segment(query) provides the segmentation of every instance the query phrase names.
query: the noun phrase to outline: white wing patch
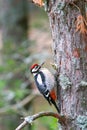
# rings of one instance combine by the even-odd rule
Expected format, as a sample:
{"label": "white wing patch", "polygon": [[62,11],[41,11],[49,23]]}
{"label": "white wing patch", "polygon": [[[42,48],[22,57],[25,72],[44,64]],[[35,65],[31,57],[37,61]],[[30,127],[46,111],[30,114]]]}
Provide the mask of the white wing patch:
{"label": "white wing patch", "polygon": [[39,73],[37,77],[37,81],[40,85],[44,84],[42,83],[42,79]]}

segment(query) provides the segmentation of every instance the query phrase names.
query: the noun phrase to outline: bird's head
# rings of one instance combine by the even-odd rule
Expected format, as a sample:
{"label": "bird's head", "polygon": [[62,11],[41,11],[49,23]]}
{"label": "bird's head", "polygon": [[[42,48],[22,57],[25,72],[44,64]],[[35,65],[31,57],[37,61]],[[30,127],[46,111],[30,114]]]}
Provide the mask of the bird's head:
{"label": "bird's head", "polygon": [[35,64],[32,65],[30,69],[31,73],[33,74],[34,73],[38,73],[44,63],[44,61],[41,65]]}

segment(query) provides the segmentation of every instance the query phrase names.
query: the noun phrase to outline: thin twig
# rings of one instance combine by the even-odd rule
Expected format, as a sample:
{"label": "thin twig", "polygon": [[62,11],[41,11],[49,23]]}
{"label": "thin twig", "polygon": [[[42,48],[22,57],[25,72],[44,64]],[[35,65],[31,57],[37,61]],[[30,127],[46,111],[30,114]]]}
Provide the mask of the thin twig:
{"label": "thin twig", "polygon": [[79,7],[73,2],[70,3],[75,6],[79,11],[81,14],[81,11]]}
{"label": "thin twig", "polygon": [[30,124],[35,120],[41,117],[46,116],[51,116],[59,120],[59,121],[62,125],[66,125],[66,117],[62,116],[59,114],[52,112],[42,112],[38,113],[34,115],[25,117],[23,123],[22,123],[14,130],[22,130],[22,128],[23,128],[28,124]]}

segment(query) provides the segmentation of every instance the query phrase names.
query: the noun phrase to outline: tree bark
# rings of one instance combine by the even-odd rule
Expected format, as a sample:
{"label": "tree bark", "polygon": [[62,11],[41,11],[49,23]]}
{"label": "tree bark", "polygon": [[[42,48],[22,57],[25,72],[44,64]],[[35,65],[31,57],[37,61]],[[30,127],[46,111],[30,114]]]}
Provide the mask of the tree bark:
{"label": "tree bark", "polygon": [[61,114],[68,116],[69,119],[67,123],[67,126],[62,128],[62,130],[86,130],[87,128],[87,34],[83,34],[78,31],[76,33],[76,20],[79,15],[83,15],[86,20],[85,15],[86,15],[85,8],[85,1],[83,0],[72,0],[72,3],[71,0],[66,1],[66,0],[60,1],[62,0],[56,0],[51,9],[48,13],[52,35],[53,42],[52,46],[54,58],[54,62],[57,64],[59,76],[57,77],[60,85],[61,87],[58,92],[57,94],[60,93],[61,97]]}

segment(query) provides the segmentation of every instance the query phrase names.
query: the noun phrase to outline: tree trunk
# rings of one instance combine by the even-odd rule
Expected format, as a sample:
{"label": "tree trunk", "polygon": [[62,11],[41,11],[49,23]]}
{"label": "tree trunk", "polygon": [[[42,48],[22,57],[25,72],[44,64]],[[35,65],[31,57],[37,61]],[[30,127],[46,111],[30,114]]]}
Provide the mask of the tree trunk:
{"label": "tree trunk", "polygon": [[27,39],[28,24],[29,20],[29,2],[26,0],[17,0],[19,1],[13,0],[1,0],[0,5],[1,3],[0,7],[1,7],[0,17],[1,21],[0,23],[2,24],[3,32],[3,38],[4,42],[10,42],[8,41],[15,43],[20,43]]}
{"label": "tree trunk", "polygon": [[52,47],[54,56],[54,61],[57,65],[59,69],[58,68],[59,73],[58,80],[61,87],[61,88],[58,93],[60,93],[61,97],[61,114],[66,115],[69,119],[67,123],[67,126],[63,127],[62,130],[87,130],[87,36],[86,34],[82,34],[82,32],[78,31],[76,31],[76,20],[79,15],[83,15],[85,17],[86,14],[85,9],[85,4],[84,0],[79,0],[77,1],[75,0],[75,3],[69,3],[70,0],[66,1],[67,0],[60,1],[62,0],[56,0],[55,4],[53,5],[52,6],[51,10],[48,14],[51,28],[52,33],[53,43]]}

